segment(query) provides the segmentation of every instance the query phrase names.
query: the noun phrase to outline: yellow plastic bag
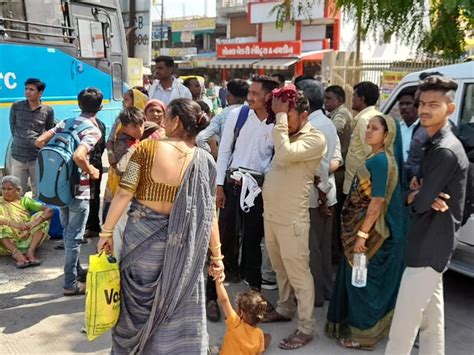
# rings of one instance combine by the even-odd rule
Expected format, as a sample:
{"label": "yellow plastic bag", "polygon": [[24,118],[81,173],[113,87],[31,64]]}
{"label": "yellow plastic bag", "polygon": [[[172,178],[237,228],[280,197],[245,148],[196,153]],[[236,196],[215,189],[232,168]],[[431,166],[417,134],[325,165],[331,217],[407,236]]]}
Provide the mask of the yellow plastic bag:
{"label": "yellow plastic bag", "polygon": [[85,312],[86,318],[86,327],[87,337],[90,342],[107,331],[117,323],[120,312],[120,276],[118,264],[115,258],[104,253],[89,256],[89,270],[87,275]]}

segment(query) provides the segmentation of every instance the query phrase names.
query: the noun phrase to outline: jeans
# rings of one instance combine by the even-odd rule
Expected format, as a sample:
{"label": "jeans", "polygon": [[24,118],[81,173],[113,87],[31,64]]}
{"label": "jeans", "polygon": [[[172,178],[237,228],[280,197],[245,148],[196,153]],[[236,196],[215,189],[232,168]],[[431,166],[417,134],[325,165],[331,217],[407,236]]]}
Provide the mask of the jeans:
{"label": "jeans", "polygon": [[68,206],[60,209],[60,217],[63,228],[63,238],[65,250],[64,271],[65,278],[64,281],[64,289],[72,289],[76,287],[76,279],[78,272],[82,271],[79,261],[81,243],[89,213],[90,207],[90,200],[79,199],[75,198],[72,203]]}
{"label": "jeans", "polygon": [[37,181],[36,164],[36,160],[31,161],[23,163],[12,158],[11,161],[12,171],[12,175],[20,179],[21,187],[22,191],[22,195],[28,191],[28,178],[30,179],[31,189],[33,194],[33,198],[37,197]]}

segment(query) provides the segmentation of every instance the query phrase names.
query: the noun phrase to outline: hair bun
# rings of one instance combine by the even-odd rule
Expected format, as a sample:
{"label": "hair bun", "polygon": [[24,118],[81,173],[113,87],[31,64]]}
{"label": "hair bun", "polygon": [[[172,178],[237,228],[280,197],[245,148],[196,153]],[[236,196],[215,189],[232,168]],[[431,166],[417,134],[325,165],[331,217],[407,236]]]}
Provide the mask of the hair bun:
{"label": "hair bun", "polygon": [[203,111],[200,111],[200,112],[197,117],[196,124],[196,129],[197,133],[204,129],[209,125],[210,119],[207,114]]}

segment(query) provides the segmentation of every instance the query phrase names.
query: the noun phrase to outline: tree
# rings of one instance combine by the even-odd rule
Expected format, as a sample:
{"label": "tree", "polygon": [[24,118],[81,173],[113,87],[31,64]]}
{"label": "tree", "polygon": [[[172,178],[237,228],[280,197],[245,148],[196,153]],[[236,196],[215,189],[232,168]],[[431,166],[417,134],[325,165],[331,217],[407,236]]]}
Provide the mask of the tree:
{"label": "tree", "polygon": [[[458,58],[464,54],[465,40],[473,31],[474,25],[474,2],[470,0],[429,0],[429,5],[427,9],[425,0],[334,0],[337,9],[341,9],[355,18],[357,26],[357,58],[359,58],[360,48],[360,42],[365,39],[370,29],[381,36],[382,42],[388,42],[393,37],[401,39],[404,43],[417,45],[419,51],[439,55],[445,58]],[[295,19],[303,14],[307,15],[315,3],[323,0],[285,0],[280,4],[275,6],[271,11],[277,15],[276,27],[280,28],[286,23],[294,23]]]}

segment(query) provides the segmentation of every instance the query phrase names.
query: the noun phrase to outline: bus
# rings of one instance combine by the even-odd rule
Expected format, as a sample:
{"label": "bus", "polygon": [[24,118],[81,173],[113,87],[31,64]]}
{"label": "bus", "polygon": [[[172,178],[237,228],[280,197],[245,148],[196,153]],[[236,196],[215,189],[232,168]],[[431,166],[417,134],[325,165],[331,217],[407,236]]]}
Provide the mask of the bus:
{"label": "bus", "polygon": [[122,96],[127,80],[127,51],[125,33],[118,0],[17,0],[15,1],[0,1],[0,161],[0,169],[9,169],[9,147],[11,143],[11,135],[9,127],[10,105],[19,100],[24,100],[24,83],[29,78],[37,78],[47,83],[42,99],[43,103],[53,107],[56,121],[78,116],[77,93],[87,87],[98,87],[104,94],[103,108],[98,116],[109,129],[122,106]]}

